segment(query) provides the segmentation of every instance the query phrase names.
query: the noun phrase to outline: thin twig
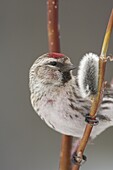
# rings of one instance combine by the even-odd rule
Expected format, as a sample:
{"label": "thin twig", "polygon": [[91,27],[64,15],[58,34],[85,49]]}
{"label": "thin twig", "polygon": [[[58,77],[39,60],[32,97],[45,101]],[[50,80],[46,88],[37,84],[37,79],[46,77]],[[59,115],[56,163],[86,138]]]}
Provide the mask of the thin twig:
{"label": "thin twig", "polygon": [[48,39],[49,51],[52,52],[60,52],[60,45],[59,32],[58,17],[58,0],[47,0],[47,9],[48,13],[47,11],[48,19],[48,23],[47,21],[48,29]]}
{"label": "thin twig", "polygon": [[[60,42],[59,33],[58,16],[58,0],[47,0],[47,6],[48,22],[47,20],[48,28],[48,37],[49,51],[52,52],[60,52]],[[61,153],[60,156],[60,170],[69,170],[71,166],[70,159],[72,140],[72,137],[70,136],[62,135]]]}
{"label": "thin twig", "polygon": [[[93,101],[91,109],[90,114],[92,117],[93,118],[95,118],[95,115],[96,113],[101,99],[103,87],[104,81],[104,77],[106,62],[107,60],[106,55],[109,43],[109,42],[111,35],[113,24],[113,11],[112,9],[111,15],[109,19],[108,25],[106,31],[103,43],[101,52],[99,62],[99,75],[98,88],[98,92],[96,97],[92,99],[94,100]],[[88,124],[87,123],[86,128],[81,141],[77,151],[78,154],[82,156],[86,146],[92,130],[92,126]],[[79,170],[79,165],[75,165],[73,168],[73,170]]]}
{"label": "thin twig", "polygon": [[71,168],[70,157],[71,159],[71,153],[72,141],[72,137],[70,136],[63,135],[62,138],[61,152],[60,159],[60,168],[58,169],[63,170],[70,170]]}

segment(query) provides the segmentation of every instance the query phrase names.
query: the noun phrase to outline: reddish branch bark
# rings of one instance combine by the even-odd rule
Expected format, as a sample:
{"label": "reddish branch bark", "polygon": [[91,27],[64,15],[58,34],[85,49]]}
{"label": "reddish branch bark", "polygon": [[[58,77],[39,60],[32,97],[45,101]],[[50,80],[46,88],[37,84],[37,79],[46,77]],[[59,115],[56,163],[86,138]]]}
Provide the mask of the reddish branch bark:
{"label": "reddish branch bark", "polygon": [[[97,96],[93,99],[92,108],[91,106],[90,117],[91,115],[93,119],[94,118],[100,102],[102,92],[104,81],[104,77],[106,62],[107,60],[106,55],[108,47],[111,34],[113,26],[113,10],[112,10],[110,18],[108,24],[105,35],[103,43],[101,52],[100,56],[99,65],[99,77],[98,88],[98,92]],[[91,126],[88,124],[87,123],[85,131],[79,146],[77,151],[78,155],[80,152],[81,158],[82,156],[86,146],[92,130],[92,126]],[[73,170],[79,170],[79,165],[75,165],[73,168]]]}
{"label": "reddish branch bark", "polygon": [[60,52],[60,44],[59,31],[58,16],[58,0],[48,0],[47,3],[47,8],[48,22],[47,21],[48,29],[48,39],[49,51],[52,52]]}
{"label": "reddish branch bark", "polygon": [[[47,3],[47,11],[48,19],[47,23],[48,27],[48,39],[49,51],[52,52],[60,52],[60,44],[59,31],[58,14],[58,0],[48,0]],[[61,153],[60,156],[60,170],[69,170],[71,166],[70,161],[70,154],[72,142],[72,137],[64,135],[62,135]]]}
{"label": "reddish branch bark", "polygon": [[60,157],[60,170],[70,170],[71,168],[71,161],[70,163],[71,153],[72,141],[72,137],[70,136],[63,135],[62,138],[61,152]]}

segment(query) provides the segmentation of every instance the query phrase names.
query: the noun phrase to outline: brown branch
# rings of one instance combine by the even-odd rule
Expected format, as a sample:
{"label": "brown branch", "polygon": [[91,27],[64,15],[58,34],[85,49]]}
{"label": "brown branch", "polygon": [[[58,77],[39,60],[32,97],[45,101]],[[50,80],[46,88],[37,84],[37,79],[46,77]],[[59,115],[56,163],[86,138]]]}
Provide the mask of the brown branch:
{"label": "brown branch", "polygon": [[[48,28],[48,37],[49,51],[52,52],[60,52],[60,44],[59,33],[58,16],[58,0],[47,0],[47,8],[48,22],[47,20]],[[60,170],[69,170],[70,168],[70,154],[72,142],[72,137],[70,136],[62,135],[61,153],[60,156]]]}
{"label": "brown branch", "polygon": [[[103,43],[101,52],[99,62],[99,75],[98,88],[98,92],[96,97],[94,98],[93,99],[92,107],[91,108],[90,115],[93,117],[91,118],[95,118],[95,115],[96,113],[101,99],[103,86],[104,82],[104,76],[106,64],[107,59],[106,56],[107,51],[109,43],[109,42],[111,35],[113,24],[113,10],[112,10],[110,18],[108,24],[105,35]],[[81,141],[77,151],[77,154],[82,157],[84,151],[86,146],[92,130],[92,125],[91,127],[88,123],[86,126],[86,128]],[[73,168],[73,170],[79,170],[79,165],[75,165]]]}
{"label": "brown branch", "polygon": [[47,7],[48,11],[47,9],[48,13],[47,11],[48,19],[48,23],[47,21],[48,27],[48,39],[49,51],[52,52],[60,52],[60,45],[59,32],[58,17],[58,0],[48,0],[47,3]]}
{"label": "brown branch", "polygon": [[71,159],[71,153],[72,141],[72,137],[70,136],[63,135],[62,138],[61,152],[60,159],[60,170],[70,170],[71,168],[70,157]]}

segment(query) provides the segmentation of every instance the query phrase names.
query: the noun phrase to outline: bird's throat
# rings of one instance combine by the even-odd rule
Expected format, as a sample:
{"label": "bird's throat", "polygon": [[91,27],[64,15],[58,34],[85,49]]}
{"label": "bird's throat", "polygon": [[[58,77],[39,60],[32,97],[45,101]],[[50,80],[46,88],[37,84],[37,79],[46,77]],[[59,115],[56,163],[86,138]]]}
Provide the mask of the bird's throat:
{"label": "bird's throat", "polygon": [[70,79],[71,81],[71,76],[70,72],[63,72],[62,79],[63,84],[67,83]]}

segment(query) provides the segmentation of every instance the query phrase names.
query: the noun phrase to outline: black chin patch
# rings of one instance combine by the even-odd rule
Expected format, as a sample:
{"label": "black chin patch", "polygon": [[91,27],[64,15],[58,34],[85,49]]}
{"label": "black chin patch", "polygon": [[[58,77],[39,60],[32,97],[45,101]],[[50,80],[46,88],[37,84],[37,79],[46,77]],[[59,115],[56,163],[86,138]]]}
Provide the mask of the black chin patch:
{"label": "black chin patch", "polygon": [[62,78],[62,80],[63,84],[67,82],[71,79],[71,75],[69,71],[67,72],[63,72],[62,75],[63,73]]}

